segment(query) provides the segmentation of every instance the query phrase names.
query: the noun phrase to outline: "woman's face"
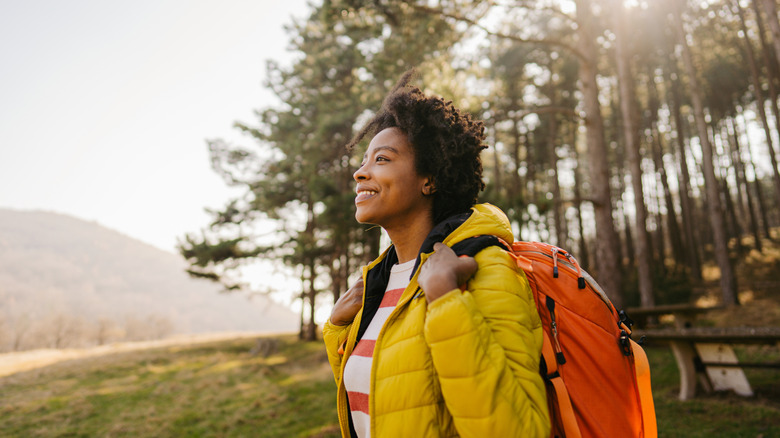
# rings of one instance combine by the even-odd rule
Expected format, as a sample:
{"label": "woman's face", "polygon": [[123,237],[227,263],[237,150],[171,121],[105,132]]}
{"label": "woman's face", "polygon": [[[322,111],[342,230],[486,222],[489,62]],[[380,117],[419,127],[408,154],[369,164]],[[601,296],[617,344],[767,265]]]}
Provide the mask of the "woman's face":
{"label": "woman's face", "polygon": [[430,178],[418,174],[415,165],[414,151],[405,134],[399,128],[387,128],[378,133],[371,141],[360,168],[354,173],[353,177],[357,183],[355,203],[356,207],[356,218],[358,222],[375,224],[387,229],[412,226],[417,220],[427,217],[432,222],[432,197],[424,195],[423,190],[433,189],[429,184]]}

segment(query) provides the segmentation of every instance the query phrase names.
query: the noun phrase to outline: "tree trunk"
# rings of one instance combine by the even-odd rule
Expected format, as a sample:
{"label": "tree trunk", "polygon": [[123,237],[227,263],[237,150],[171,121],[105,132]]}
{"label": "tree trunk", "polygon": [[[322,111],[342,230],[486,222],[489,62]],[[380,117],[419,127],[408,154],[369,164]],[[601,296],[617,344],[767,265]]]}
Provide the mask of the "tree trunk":
{"label": "tree trunk", "polygon": [[[649,196],[652,202],[648,205],[653,205],[655,212],[649,211],[649,216],[653,218],[655,229],[651,234],[653,246],[651,257],[655,271],[665,275],[666,268],[667,246],[666,230],[664,226],[663,187],[660,183],[660,174],[655,165],[652,174],[654,177],[653,189],[648,191]],[[654,150],[656,146],[656,142],[655,138],[649,138],[647,143],[651,150],[651,155],[655,154]]]}
{"label": "tree trunk", "polygon": [[[762,186],[756,170],[752,156],[752,149],[746,127],[747,123],[744,119],[744,115],[742,115],[744,130],[738,122],[736,126],[738,133],[743,132],[744,134],[739,136],[745,139],[746,145],[746,150],[749,156],[748,162],[750,165],[751,172],[754,176],[753,184],[755,191],[759,214],[761,218],[762,226],[764,234],[767,238],[771,238],[769,223],[765,199]],[[737,117],[736,122],[740,121]]]}
{"label": "tree trunk", "polygon": [[[655,81],[655,74],[652,67],[648,73],[647,87],[648,91],[648,106],[650,117],[649,124],[650,128],[652,155],[657,177],[661,184],[666,212],[665,218],[667,223],[668,236],[676,266],[684,264],[684,246],[677,219],[677,214],[668,181],[665,165],[663,161],[664,149],[663,137],[658,127],[658,113],[660,106],[660,101]],[[658,251],[662,270],[665,271],[666,265],[665,261],[666,251],[659,246]],[[658,222],[659,226],[664,220],[659,217]],[[659,201],[659,216],[661,215],[660,199]],[[661,242],[664,243],[662,234]]]}
{"label": "tree trunk", "polygon": [[565,248],[567,244],[566,240],[567,234],[564,225],[564,220],[562,213],[563,207],[558,171],[558,158],[556,150],[556,144],[558,127],[557,122],[557,117],[554,113],[550,115],[550,133],[548,145],[551,160],[550,165],[553,172],[552,176],[553,192],[553,216],[556,239],[556,245]]}
{"label": "tree trunk", "polygon": [[[663,159],[663,147],[661,135],[654,123],[653,130],[654,140],[654,160],[657,173],[661,183],[665,203],[666,213],[667,228],[671,245],[675,260],[677,264],[683,263],[685,251],[684,252],[683,241],[678,222],[674,204]],[[661,254],[662,264],[665,254]]]}
{"label": "tree trunk", "polygon": [[619,240],[613,223],[611,190],[609,184],[609,170],[604,132],[604,125],[599,100],[599,93],[596,77],[598,61],[598,53],[594,42],[595,38],[594,26],[596,18],[592,15],[591,2],[586,0],[577,0],[578,42],[579,51],[586,58],[581,61],[579,72],[582,90],[587,142],[592,186],[592,198],[596,224],[596,254],[599,261],[598,280],[617,308],[622,307],[623,299],[621,288],[622,278],[622,268],[619,258]]}
{"label": "tree trunk", "polygon": [[579,252],[577,256],[578,261],[581,266],[586,269],[591,269],[587,243],[585,235],[582,213],[582,195],[581,190],[582,178],[580,174],[580,158],[576,147],[577,131],[578,125],[575,124],[571,129],[571,146],[573,155],[576,165],[573,170],[574,176],[574,189],[573,187],[578,225],[579,239]]}
{"label": "tree trunk", "polygon": [[[616,56],[620,102],[620,112],[622,116],[624,139],[629,170],[631,174],[631,182],[634,200],[636,241],[633,255],[637,263],[640,300],[642,306],[649,307],[654,305],[650,238],[647,228],[647,210],[644,200],[644,191],[642,183],[642,177],[639,130],[636,115],[633,73],[630,64],[630,52],[628,48],[627,33],[625,27],[626,17],[622,0],[616,0],[613,5],[615,9],[614,22],[616,32],[615,51]],[[626,226],[631,227],[627,222]]]}
{"label": "tree trunk", "polygon": [[[772,137],[772,131],[769,125],[766,113],[764,96],[752,44],[747,38],[749,34],[745,23],[743,11],[738,1],[735,2],[743,31],[745,35],[745,52],[746,60],[750,68],[752,82],[756,99],[756,105],[765,134],[766,141],[773,173],[772,173],[775,190],[775,205],[780,207],[780,172]],[[769,13],[769,22],[778,25],[776,11],[772,11],[775,13]],[[773,4],[773,0],[771,0],[765,4]],[[780,50],[780,45],[775,47]],[[780,130],[780,124],[776,127]]]}
{"label": "tree trunk", "polygon": [[[723,156],[727,157],[731,162],[734,174],[736,200],[733,204],[734,214],[734,219],[738,233],[738,244],[743,251],[741,238],[745,231],[745,224],[749,222],[745,209],[745,203],[742,195],[741,184],[741,179],[739,175],[739,170],[740,164],[735,159],[734,148],[727,127],[728,120],[724,120],[721,126],[720,138],[723,145]],[[725,172],[724,179],[728,177],[728,169],[724,169]]]}
{"label": "tree trunk", "polygon": [[[496,147],[496,142],[494,137],[493,146],[493,182],[492,180],[493,189],[496,194],[496,199],[505,199],[504,187],[503,182],[503,170],[501,164],[500,155]],[[491,131],[495,132],[495,125],[493,125]],[[492,120],[491,123],[495,123]]]}
{"label": "tree trunk", "polygon": [[769,26],[776,59],[780,62],[780,23],[778,22],[777,9],[775,2],[777,0],[753,0],[756,1],[761,1],[761,4],[767,16],[766,20]]}
{"label": "tree trunk", "polygon": [[737,134],[734,119],[729,118],[729,134],[731,139],[732,151],[732,160],[735,166],[738,182],[737,186],[743,190],[745,197],[747,214],[749,221],[751,232],[754,238],[754,248],[760,252],[763,251],[761,239],[751,191],[747,180],[744,163],[742,157],[740,143]]}
{"label": "tree trunk", "polygon": [[316,269],[314,265],[314,259],[312,259],[310,270],[311,272],[309,280],[309,320],[304,340],[309,341],[313,341],[317,340],[317,327],[315,319],[316,299],[317,291],[315,285]]}
{"label": "tree trunk", "polygon": [[[301,311],[303,314],[306,310],[306,301],[309,305],[309,320],[307,324],[304,324],[303,331],[301,338],[307,341],[311,341],[316,340],[316,332],[314,315],[316,292],[315,286],[316,268],[316,258],[308,255],[305,259],[305,268],[308,272],[308,286],[304,293],[304,302]],[[316,228],[316,216],[314,212],[314,202],[307,202],[307,225],[303,236],[304,242],[304,246],[309,247],[313,245],[314,241],[314,232]],[[304,251],[308,250],[305,247]]]}
{"label": "tree trunk", "polygon": [[673,12],[671,16],[674,24],[678,44],[682,47],[682,58],[689,80],[690,93],[698,134],[702,149],[704,178],[707,195],[707,202],[714,242],[715,255],[720,271],[720,283],[723,301],[724,305],[738,305],[736,280],[729,255],[726,232],[713,161],[713,148],[709,138],[703,103],[701,97],[702,93],[690,48],[687,42],[687,36],[684,29],[681,14]]}
{"label": "tree trunk", "polygon": [[303,265],[301,273],[301,295],[300,293],[301,307],[299,325],[299,331],[298,336],[299,340],[304,340],[306,331],[305,329],[306,325],[305,320],[306,298],[307,294],[306,293],[306,265]]}
{"label": "tree trunk", "polygon": [[617,219],[616,227],[618,234],[623,233],[623,238],[618,240],[619,248],[619,255],[622,265],[629,264],[632,268],[636,268],[636,260],[634,256],[634,240],[631,225],[631,219],[625,205],[625,199],[626,189],[625,185],[626,177],[626,166],[625,149],[622,138],[620,138],[620,112],[618,106],[619,96],[612,95],[609,113],[611,115],[607,125],[613,128],[606,131],[606,135],[613,136],[606,140],[607,144],[613,144],[617,145],[614,149],[614,155],[615,169],[614,173],[617,195],[615,195],[613,217]]}
{"label": "tree trunk", "polygon": [[768,45],[765,36],[765,32],[760,10],[757,1],[752,2],[756,22],[758,29],[759,40],[762,48],[764,63],[767,70],[767,79],[770,97],[770,107],[775,118],[775,128],[780,130],[780,108],[778,108],[778,95],[777,84],[780,79],[780,69],[777,64],[778,60],[775,55],[773,50]]}
{"label": "tree trunk", "polygon": [[520,233],[516,238],[522,241],[522,216],[527,204],[519,172],[522,166],[520,154],[520,149],[521,145],[519,129],[517,123],[519,122],[512,120],[512,133],[511,156],[513,161],[512,176],[512,180],[507,191],[509,195],[511,207],[515,213],[513,218],[519,224],[518,229]]}
{"label": "tree trunk", "polygon": [[[677,60],[670,56],[669,62],[672,71],[664,68],[664,77],[668,85],[669,92],[668,99],[672,114],[673,129],[676,133],[677,154],[680,172],[679,183],[679,192],[682,215],[686,251],[691,278],[698,280],[702,279],[701,261],[699,250],[699,240],[696,233],[698,229],[694,224],[694,203],[691,197],[690,178],[685,141],[685,126],[681,111],[681,100],[679,79],[680,74],[677,68]],[[669,53],[674,53],[672,48]],[[672,78],[673,73],[677,78]]]}
{"label": "tree trunk", "polygon": [[762,8],[760,4],[761,0],[752,0],[751,5],[754,12],[759,38],[761,44],[763,55],[760,57],[765,60],[765,64],[768,70],[768,75],[771,83],[776,84],[780,79],[780,67],[778,64],[778,59],[774,50],[774,45],[770,46],[765,36],[766,34],[766,30],[762,16]]}
{"label": "tree trunk", "polygon": [[[735,245],[737,252],[740,257],[743,255],[744,251],[741,241],[742,229],[736,211],[728,182],[728,169],[725,169],[721,166],[717,166],[716,170],[720,175],[720,190],[725,205],[727,230],[728,234],[727,242],[733,238],[735,241]],[[720,155],[717,146],[715,149],[715,163],[719,162],[718,156]],[[717,144],[717,140],[724,141],[722,137],[713,140],[714,144]],[[713,132],[716,130],[713,126]]]}

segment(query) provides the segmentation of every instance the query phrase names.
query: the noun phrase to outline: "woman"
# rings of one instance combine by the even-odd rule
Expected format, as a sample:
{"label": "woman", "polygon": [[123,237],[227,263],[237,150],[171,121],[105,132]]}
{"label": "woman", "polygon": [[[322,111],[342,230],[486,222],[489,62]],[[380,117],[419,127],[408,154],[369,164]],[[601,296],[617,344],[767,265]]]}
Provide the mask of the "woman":
{"label": "woman", "polygon": [[480,153],[484,147],[483,123],[472,119],[441,98],[425,96],[418,88],[407,85],[413,73],[408,71],[386,99],[381,109],[351,143],[351,148],[367,135],[375,134],[356,173],[356,219],[360,222],[382,226],[393,243],[380,257],[363,269],[362,278],[338,300],[322,332],[338,387],[338,413],[342,435],[356,437],[428,437],[451,436],[494,437],[538,437],[550,434],[544,385],[538,372],[542,331],[527,281],[510,256],[496,246],[484,249],[471,258],[460,258],[448,247],[475,235],[495,235],[510,243],[514,238],[506,216],[497,208],[488,204],[474,205],[483,186]]}

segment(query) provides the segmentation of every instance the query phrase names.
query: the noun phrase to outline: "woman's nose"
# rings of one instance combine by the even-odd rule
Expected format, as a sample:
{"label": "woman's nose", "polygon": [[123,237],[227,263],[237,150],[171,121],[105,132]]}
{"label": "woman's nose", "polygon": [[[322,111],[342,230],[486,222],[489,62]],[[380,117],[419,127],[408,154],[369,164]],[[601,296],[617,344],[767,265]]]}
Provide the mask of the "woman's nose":
{"label": "woman's nose", "polygon": [[367,174],[365,170],[365,165],[361,165],[353,174],[353,178],[356,182],[357,181],[363,180],[367,178]]}

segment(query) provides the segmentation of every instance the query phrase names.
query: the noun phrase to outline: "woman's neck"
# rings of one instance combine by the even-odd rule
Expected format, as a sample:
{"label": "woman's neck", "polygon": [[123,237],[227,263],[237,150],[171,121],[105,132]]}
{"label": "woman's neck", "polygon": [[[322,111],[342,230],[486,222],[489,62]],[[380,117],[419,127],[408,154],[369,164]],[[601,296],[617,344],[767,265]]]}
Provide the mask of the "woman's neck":
{"label": "woman's neck", "polygon": [[432,219],[428,218],[415,224],[409,224],[405,227],[398,229],[385,229],[395,248],[398,258],[398,263],[403,263],[417,258],[420,248],[433,227]]}

